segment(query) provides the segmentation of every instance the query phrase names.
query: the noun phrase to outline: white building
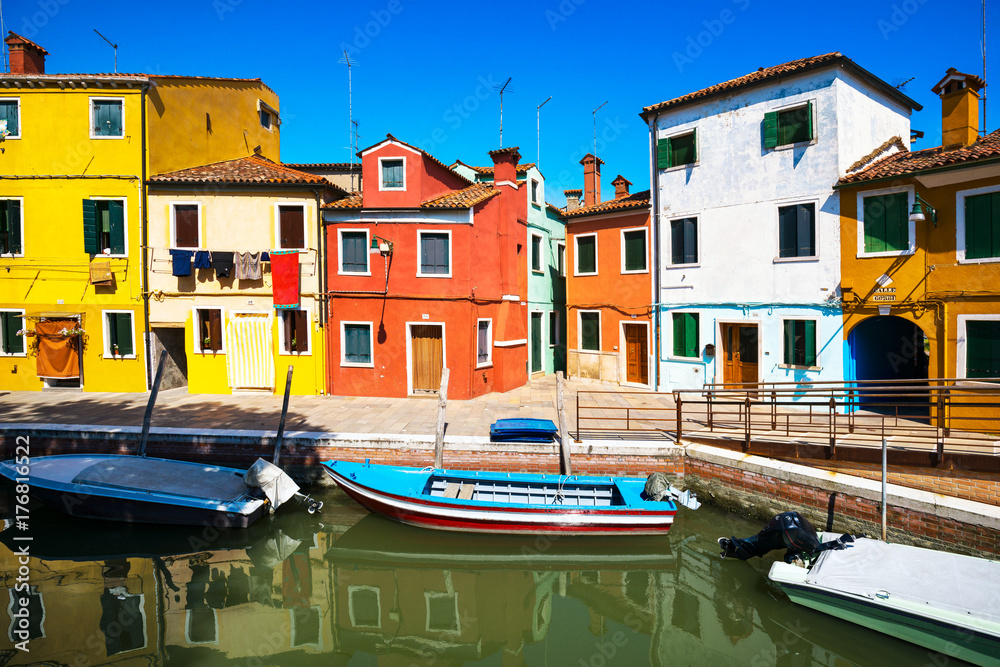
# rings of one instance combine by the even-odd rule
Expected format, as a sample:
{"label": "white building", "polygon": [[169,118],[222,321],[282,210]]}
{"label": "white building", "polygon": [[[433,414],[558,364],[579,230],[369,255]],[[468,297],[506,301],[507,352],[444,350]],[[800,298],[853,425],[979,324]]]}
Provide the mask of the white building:
{"label": "white building", "polygon": [[654,314],[658,317],[658,389],[665,390],[700,388],[708,383],[842,381],[844,348],[839,289],[841,244],[839,195],[832,188],[851,165],[891,136],[909,136],[909,114],[920,105],[837,52],[778,65],[643,109],[650,130],[655,264],[659,267],[653,283]]}

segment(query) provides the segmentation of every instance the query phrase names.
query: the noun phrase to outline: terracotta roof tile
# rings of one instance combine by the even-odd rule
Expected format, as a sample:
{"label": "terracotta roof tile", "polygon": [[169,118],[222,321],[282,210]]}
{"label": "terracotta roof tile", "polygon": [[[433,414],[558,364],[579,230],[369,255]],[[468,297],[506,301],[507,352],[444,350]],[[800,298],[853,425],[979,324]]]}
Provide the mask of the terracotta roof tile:
{"label": "terracotta roof tile", "polygon": [[756,71],[664,102],[645,107],[640,115],[644,119],[653,112],[697,102],[711,97],[727,94],[740,89],[767,83],[782,77],[828,66],[841,65],[883,92],[913,109],[920,110],[922,106],[896,89],[861,67],[838,51],[821,55],[805,58],[766,68],[762,67]]}
{"label": "terracotta roof tile", "polygon": [[263,157],[254,155],[247,157],[215,163],[157,175],[150,178],[150,182],[159,183],[219,183],[242,184],[286,184],[319,185],[341,189],[333,186],[323,177],[290,168],[288,166],[276,163]]}
{"label": "terracotta roof tile", "polygon": [[968,147],[950,148],[938,147],[920,150],[895,153],[879,160],[861,170],[841,178],[837,185],[841,185],[906,176],[913,174],[966,163],[974,163],[979,161],[1000,159],[1000,130],[996,130]]}
{"label": "terracotta roof tile", "polygon": [[345,198],[329,203],[323,205],[322,209],[361,209],[363,206],[363,199],[361,193],[355,193]]}
{"label": "terracotta roof tile", "polygon": [[608,200],[594,205],[579,207],[571,211],[562,211],[567,218],[571,218],[632,209],[648,209],[650,205],[650,189],[617,199]]}
{"label": "terracotta roof tile", "polygon": [[498,195],[499,191],[492,184],[484,183],[477,183],[463,189],[423,202],[420,208],[469,208]]}
{"label": "terracotta roof tile", "polygon": [[361,171],[361,163],[339,162],[333,163],[281,163],[288,167],[295,169],[337,169]]}
{"label": "terracotta roof tile", "polygon": [[386,139],[379,142],[359,151],[356,155],[361,156],[366,152],[379,146],[387,141],[395,142],[407,147],[418,152],[431,161],[439,165],[443,168],[451,172],[454,176],[471,185],[472,183],[469,179],[456,172],[432,155],[416,146],[407,143],[395,137],[391,133],[387,133]]}
{"label": "terracotta roof tile", "polygon": [[[480,166],[464,165],[481,174],[494,174],[494,166]],[[516,165],[516,171],[520,174],[525,173],[530,169],[535,166],[535,163],[525,163]]]}

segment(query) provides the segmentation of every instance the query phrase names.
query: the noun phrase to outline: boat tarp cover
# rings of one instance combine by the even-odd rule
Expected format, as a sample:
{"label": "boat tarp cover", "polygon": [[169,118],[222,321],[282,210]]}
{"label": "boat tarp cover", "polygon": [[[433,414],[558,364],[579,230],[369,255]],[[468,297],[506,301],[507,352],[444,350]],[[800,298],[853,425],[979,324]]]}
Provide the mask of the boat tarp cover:
{"label": "boat tarp cover", "polygon": [[248,487],[260,487],[273,507],[277,508],[296,494],[300,489],[293,480],[280,468],[262,458],[258,458],[245,475],[245,482]]}
{"label": "boat tarp cover", "polygon": [[996,605],[1000,595],[1000,562],[934,550],[882,542],[878,540],[859,538],[847,549],[824,552],[805,578],[808,583],[829,589],[875,598],[877,594],[888,593],[889,599],[896,598],[976,617],[994,622],[1000,622],[1000,605]]}
{"label": "boat tarp cover", "polygon": [[205,465],[197,465],[184,462],[134,456],[116,456],[99,460],[80,471],[72,481],[73,483],[193,497],[227,502],[242,496],[246,491],[242,478],[234,474],[232,470]]}

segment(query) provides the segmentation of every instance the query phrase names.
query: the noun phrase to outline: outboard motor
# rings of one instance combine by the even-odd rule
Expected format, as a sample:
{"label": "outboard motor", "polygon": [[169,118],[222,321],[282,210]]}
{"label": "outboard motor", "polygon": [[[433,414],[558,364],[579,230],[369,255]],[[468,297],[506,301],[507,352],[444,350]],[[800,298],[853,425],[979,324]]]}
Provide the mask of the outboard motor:
{"label": "outboard motor", "polygon": [[644,489],[643,495],[648,499],[656,501],[671,500],[677,504],[692,510],[696,510],[702,505],[695,494],[689,490],[682,491],[670,484],[667,476],[662,473],[653,473],[648,476]]}
{"label": "outboard motor", "polygon": [[738,558],[745,561],[752,557],[761,557],[774,550],[786,549],[785,562],[789,563],[797,558],[813,557],[826,550],[845,548],[847,544],[854,541],[854,536],[845,534],[835,540],[821,542],[816,530],[799,512],[792,511],[779,514],[772,518],[757,535],[743,539],[733,537],[717,539],[722,550],[720,557]]}

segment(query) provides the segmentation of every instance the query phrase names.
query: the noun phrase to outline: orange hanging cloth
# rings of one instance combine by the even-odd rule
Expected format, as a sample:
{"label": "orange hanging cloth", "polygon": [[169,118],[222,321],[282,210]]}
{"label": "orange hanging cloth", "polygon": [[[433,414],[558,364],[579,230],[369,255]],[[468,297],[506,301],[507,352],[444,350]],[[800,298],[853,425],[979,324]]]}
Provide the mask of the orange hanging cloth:
{"label": "orange hanging cloth", "polygon": [[61,378],[80,378],[79,353],[79,335],[67,335],[60,333],[62,330],[74,328],[78,323],[74,320],[38,321],[35,326],[35,333],[38,338],[38,351],[36,365],[38,377]]}

